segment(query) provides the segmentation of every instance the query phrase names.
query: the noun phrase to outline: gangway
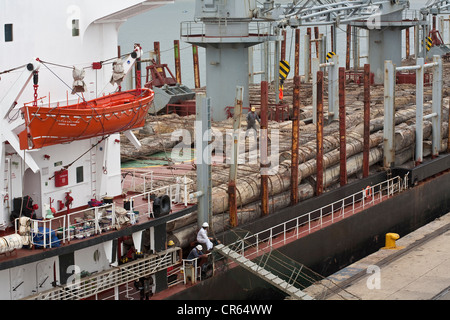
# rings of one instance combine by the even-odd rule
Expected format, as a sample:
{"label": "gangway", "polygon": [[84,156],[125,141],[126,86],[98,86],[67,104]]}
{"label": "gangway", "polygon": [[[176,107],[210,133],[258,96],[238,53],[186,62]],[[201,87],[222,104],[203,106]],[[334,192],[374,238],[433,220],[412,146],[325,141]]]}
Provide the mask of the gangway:
{"label": "gangway", "polygon": [[[292,281],[287,282],[266,269],[235,251],[229,247],[222,244],[214,246],[214,249],[224,256],[229,258],[240,265],[247,270],[273,285],[277,288],[281,290],[286,293],[294,299],[299,300],[313,300],[313,298],[306,294],[300,289],[294,285],[296,278],[291,278]],[[293,273],[300,273],[302,270],[293,270]]]}

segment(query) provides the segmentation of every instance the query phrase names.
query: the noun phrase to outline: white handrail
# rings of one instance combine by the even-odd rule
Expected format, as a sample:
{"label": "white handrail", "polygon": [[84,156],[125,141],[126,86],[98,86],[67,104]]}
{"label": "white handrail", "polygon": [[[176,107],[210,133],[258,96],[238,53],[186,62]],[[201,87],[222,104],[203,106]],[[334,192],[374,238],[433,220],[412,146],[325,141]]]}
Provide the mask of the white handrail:
{"label": "white handrail", "polygon": [[180,248],[176,247],[161,252],[149,255],[146,257],[127,263],[118,266],[92,275],[85,278],[75,278],[73,283],[68,283],[25,298],[25,300],[70,300],[87,298],[95,295],[101,292],[112,289],[131,282],[144,276],[151,275],[159,271],[165,270],[180,263],[179,256],[179,252]]}
{"label": "white handrail", "polygon": [[[317,209],[262,231],[255,234],[249,235],[227,246],[230,247],[239,248],[243,256],[248,257],[254,255],[258,255],[261,250],[268,249],[281,243],[286,243],[287,240],[294,238],[298,239],[303,234],[308,234],[323,227],[323,217],[330,215],[333,219],[345,218],[346,215],[353,214],[357,211],[373,205],[377,201],[382,201],[383,197],[391,197],[396,193],[400,192],[407,186],[402,186],[403,180],[398,176],[370,187],[367,191],[371,196],[366,196],[366,190],[359,191],[349,196]],[[307,226],[306,230],[300,231],[301,226]],[[276,238],[282,234],[281,240]],[[346,213],[345,208],[351,208]],[[288,224],[294,225],[288,228]],[[252,248],[255,250],[246,250]],[[317,221],[318,225],[314,225]]]}
{"label": "white handrail", "polygon": [[[116,211],[115,202],[97,207],[93,207],[69,213],[55,218],[39,220],[35,219],[31,219],[31,243],[46,248],[51,248],[55,246],[57,242],[66,243],[75,237],[86,237],[95,234],[99,234],[106,230],[101,227],[101,219],[111,219],[111,222],[106,229],[107,230],[118,227],[118,221]],[[142,206],[133,207],[134,199],[141,197],[146,197],[147,201],[145,211],[148,216],[152,218],[153,212],[150,197],[151,194],[165,194],[169,196],[172,204],[175,200],[180,198],[180,194],[184,192],[184,203],[187,208],[187,197],[188,199],[187,187],[181,188],[179,184],[173,184],[139,194],[131,197],[130,208],[127,215],[131,215],[131,223],[135,224],[134,213],[134,209],[140,209]],[[51,234],[58,231],[62,233],[57,241],[51,241]],[[18,233],[18,218],[15,221],[15,232]],[[112,215],[106,214],[109,208]],[[38,236],[43,236],[42,243],[38,237]],[[77,222],[76,218],[80,218],[81,222]],[[91,218],[85,218],[92,214]],[[186,179],[183,179],[184,183],[186,183]],[[39,240],[37,243],[35,239]]]}
{"label": "white handrail", "polygon": [[[198,269],[202,266],[198,265],[198,262],[201,257],[197,257],[199,258],[189,259],[182,259],[182,267],[184,278],[184,284],[188,283],[187,282],[186,275],[186,266],[193,266],[194,268],[194,275],[195,281],[193,280],[191,281],[195,282],[199,276],[201,281],[201,271],[199,275],[198,270]],[[212,253],[208,253],[205,255],[209,257],[209,255]]]}

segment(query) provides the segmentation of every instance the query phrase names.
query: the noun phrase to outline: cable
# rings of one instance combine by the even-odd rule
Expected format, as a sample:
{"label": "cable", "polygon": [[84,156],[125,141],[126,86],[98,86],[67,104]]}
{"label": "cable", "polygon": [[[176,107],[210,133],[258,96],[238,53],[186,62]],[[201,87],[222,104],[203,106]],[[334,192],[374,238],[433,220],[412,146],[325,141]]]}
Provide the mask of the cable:
{"label": "cable", "polygon": [[[110,136],[108,134],[106,137],[102,137],[102,139],[97,142],[97,143],[93,145],[86,151],[77,158],[67,165],[63,166],[65,167],[62,168],[67,169],[86,154],[89,152],[99,144],[105,140]],[[53,176],[48,179],[50,180],[56,176],[54,174]]]}
{"label": "cable", "polygon": [[10,73],[9,72],[15,71],[22,68],[26,67],[27,66],[26,64],[18,67],[17,67],[7,70],[0,72],[0,76],[2,74]]}
{"label": "cable", "polygon": [[[46,63],[41,60],[40,61],[49,71],[65,85],[71,90],[74,89],[70,86],[54,72],[47,66],[47,63]],[[86,101],[82,95],[81,97],[78,93],[74,93],[85,102],[87,102]]]}

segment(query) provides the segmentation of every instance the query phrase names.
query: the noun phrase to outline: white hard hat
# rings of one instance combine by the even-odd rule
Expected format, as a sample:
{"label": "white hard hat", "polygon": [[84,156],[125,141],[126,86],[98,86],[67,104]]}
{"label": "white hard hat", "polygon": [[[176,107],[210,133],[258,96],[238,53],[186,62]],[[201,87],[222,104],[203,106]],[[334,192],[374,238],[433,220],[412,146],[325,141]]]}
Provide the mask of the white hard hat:
{"label": "white hard hat", "polygon": [[205,221],[202,225],[202,227],[209,227],[209,224],[206,222]]}
{"label": "white hard hat", "polygon": [[196,248],[198,250],[202,250],[202,246],[201,245],[197,245]]}

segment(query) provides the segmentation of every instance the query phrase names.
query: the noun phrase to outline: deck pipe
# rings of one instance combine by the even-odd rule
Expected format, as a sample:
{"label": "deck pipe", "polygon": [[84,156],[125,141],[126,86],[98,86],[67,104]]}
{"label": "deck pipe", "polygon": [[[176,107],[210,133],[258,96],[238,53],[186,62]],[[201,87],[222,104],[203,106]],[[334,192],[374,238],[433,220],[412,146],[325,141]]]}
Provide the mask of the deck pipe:
{"label": "deck pipe", "polygon": [[363,144],[363,177],[365,178],[369,176],[369,163],[370,141],[370,64],[365,64],[364,67],[364,128],[363,139],[364,137]]}
{"label": "deck pipe", "polygon": [[449,127],[448,132],[447,149],[447,153],[450,153],[450,99],[449,102],[449,106],[448,121]]}
{"label": "deck pipe", "polygon": [[383,138],[383,167],[388,168],[393,167],[395,163],[395,144],[394,140],[395,134],[395,106],[394,102],[395,86],[395,69],[393,64],[391,60],[386,60],[385,63],[384,91],[384,115]]}
{"label": "deck pipe", "polygon": [[309,82],[311,78],[311,60],[310,41],[310,37],[307,33],[305,36],[304,34],[304,42],[305,44],[303,48],[304,48],[304,53],[303,55],[305,72],[304,70],[305,82],[305,83]]}
{"label": "deck pipe", "polygon": [[423,101],[424,81],[423,83],[424,75],[424,58],[417,59],[417,65],[421,66],[416,71],[416,137],[415,160],[415,165],[421,164],[423,160]]}
{"label": "deck pipe", "polygon": [[300,59],[300,30],[298,27],[295,31],[295,63],[294,76],[299,75],[300,73],[299,61]]}
{"label": "deck pipe", "polygon": [[238,225],[237,204],[237,200],[236,196],[237,192],[236,184],[237,174],[238,160],[239,140],[241,121],[243,98],[243,87],[237,85],[236,92],[236,96],[234,109],[233,134],[233,149],[231,162],[230,169],[230,174],[228,188],[229,213],[230,225],[231,227],[235,227]]}
{"label": "deck pipe", "polygon": [[339,129],[340,135],[339,133],[340,139],[340,185],[342,186],[346,185],[348,180],[347,177],[347,166],[346,157],[347,159],[346,150],[346,117],[345,94],[345,67],[340,67],[339,70]]}
{"label": "deck pipe", "polygon": [[336,52],[335,44],[334,39],[335,41],[335,29],[333,25],[330,26],[330,30],[331,40],[330,38],[331,51]]}
{"label": "deck pipe", "polygon": [[353,52],[352,51],[353,57],[353,68],[355,72],[358,71],[359,65],[359,46],[360,42],[359,35],[359,30],[357,26],[353,26],[352,29],[353,36],[352,40]]}
{"label": "deck pipe", "polygon": [[408,59],[410,55],[410,32],[409,28],[406,28],[405,31],[406,47],[406,59]]}
{"label": "deck pipe", "polygon": [[298,177],[299,155],[299,128],[300,106],[300,78],[297,74],[294,78],[293,106],[292,132],[292,139],[291,162],[291,193],[290,195],[291,205],[294,205],[298,203],[298,187],[299,181]]}
{"label": "deck pipe", "polygon": [[228,184],[228,192],[229,210],[230,226],[235,228],[238,224],[237,211],[236,190],[236,184],[235,180],[230,180]]}
{"label": "deck pipe", "polygon": [[156,64],[160,64],[161,63],[160,48],[160,43],[157,41],[155,41],[154,44],[154,52]]}
{"label": "deck pipe", "polygon": [[[314,26],[314,30],[315,40],[319,40],[320,38],[319,29],[320,28],[316,26],[315,28]],[[319,58],[320,56],[319,42],[317,41],[315,42],[316,50],[316,57]]]}
{"label": "deck pipe", "polygon": [[351,25],[347,25],[347,29],[346,33],[347,37],[346,46],[346,70],[350,70],[350,55],[351,37]]}
{"label": "deck pipe", "polygon": [[431,118],[432,124],[432,157],[434,158],[439,155],[439,150],[441,149],[442,137],[441,128],[442,130],[442,106],[443,100],[442,96],[443,70],[442,59],[440,56],[434,55],[433,58],[433,62],[435,65],[433,68],[432,101],[432,114],[436,114]]}
{"label": "deck pipe", "polygon": [[200,78],[199,63],[198,50],[198,46],[196,45],[192,45],[193,55],[194,76],[195,88],[200,88]]}
{"label": "deck pipe", "polygon": [[269,200],[268,179],[267,170],[270,166],[268,159],[268,81],[261,81],[261,98],[260,127],[261,157],[260,161],[261,175],[261,208],[262,216],[267,216],[269,213]]}
{"label": "deck pipe", "polygon": [[[136,89],[141,88],[142,88],[141,73],[141,59],[139,56],[136,60],[135,67],[135,85]],[[135,48],[137,47],[141,48],[140,45],[141,44],[135,44]]]}
{"label": "deck pipe", "polygon": [[174,53],[175,67],[176,79],[177,83],[181,84],[182,83],[181,74],[181,70],[180,53],[180,49],[179,40],[174,40]]}
{"label": "deck pipe", "polygon": [[324,121],[323,112],[323,71],[317,71],[317,113],[316,136],[316,166],[317,170],[316,185],[316,196],[323,194],[323,132],[323,125]]}

